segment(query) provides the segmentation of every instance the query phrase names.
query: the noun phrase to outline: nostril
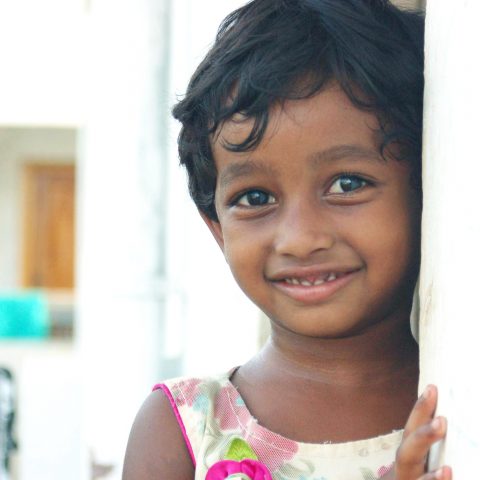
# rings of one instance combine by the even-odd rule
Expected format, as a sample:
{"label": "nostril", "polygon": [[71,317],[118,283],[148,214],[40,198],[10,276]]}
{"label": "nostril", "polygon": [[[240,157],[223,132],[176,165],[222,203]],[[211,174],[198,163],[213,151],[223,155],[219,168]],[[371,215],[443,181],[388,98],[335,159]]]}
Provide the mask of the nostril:
{"label": "nostril", "polygon": [[335,238],[332,234],[309,231],[304,231],[300,232],[296,229],[290,228],[282,234],[278,236],[275,246],[275,250],[277,254],[292,256],[300,258],[307,258],[318,251],[331,249],[335,243]]}

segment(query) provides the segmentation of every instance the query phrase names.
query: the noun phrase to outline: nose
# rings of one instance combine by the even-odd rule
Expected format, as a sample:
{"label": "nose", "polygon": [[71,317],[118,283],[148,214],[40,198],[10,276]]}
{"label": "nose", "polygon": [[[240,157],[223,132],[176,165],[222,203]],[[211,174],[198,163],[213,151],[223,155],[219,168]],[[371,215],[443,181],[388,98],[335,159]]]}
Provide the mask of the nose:
{"label": "nose", "polygon": [[275,248],[276,253],[287,256],[292,256],[301,259],[306,259],[316,252],[331,249],[335,242],[335,237],[333,229],[327,215],[323,212],[321,207],[314,203],[302,202],[285,209],[279,219],[276,231]]}

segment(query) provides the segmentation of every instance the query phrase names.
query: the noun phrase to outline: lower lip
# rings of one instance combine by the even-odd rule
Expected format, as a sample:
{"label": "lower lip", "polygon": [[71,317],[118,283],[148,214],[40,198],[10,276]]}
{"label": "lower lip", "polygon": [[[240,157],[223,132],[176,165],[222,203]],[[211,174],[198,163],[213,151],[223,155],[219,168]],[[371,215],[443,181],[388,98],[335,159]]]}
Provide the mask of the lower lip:
{"label": "lower lip", "polygon": [[273,283],[276,288],[296,301],[307,304],[313,304],[322,302],[327,300],[337,292],[348,284],[359,271],[358,270],[349,273],[337,279],[317,285],[307,286],[290,284],[284,281],[277,281]]}

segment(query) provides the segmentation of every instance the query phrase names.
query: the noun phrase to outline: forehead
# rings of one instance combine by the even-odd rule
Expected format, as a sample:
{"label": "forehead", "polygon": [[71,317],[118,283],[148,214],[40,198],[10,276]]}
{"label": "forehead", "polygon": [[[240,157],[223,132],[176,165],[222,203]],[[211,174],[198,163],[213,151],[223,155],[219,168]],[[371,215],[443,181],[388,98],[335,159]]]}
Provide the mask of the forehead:
{"label": "forehead", "polygon": [[379,156],[380,138],[376,114],[360,110],[353,105],[340,87],[335,84],[308,99],[296,100],[287,100],[281,105],[275,105],[269,113],[269,121],[267,129],[260,144],[252,151],[236,153],[229,151],[226,145],[241,143],[249,136],[255,120],[238,115],[225,123],[216,134],[212,142],[212,148],[216,166],[219,171],[229,164],[238,162],[243,163],[252,157],[272,159],[287,156],[307,156],[321,158],[321,153],[331,151],[355,154],[368,151],[372,155]]}

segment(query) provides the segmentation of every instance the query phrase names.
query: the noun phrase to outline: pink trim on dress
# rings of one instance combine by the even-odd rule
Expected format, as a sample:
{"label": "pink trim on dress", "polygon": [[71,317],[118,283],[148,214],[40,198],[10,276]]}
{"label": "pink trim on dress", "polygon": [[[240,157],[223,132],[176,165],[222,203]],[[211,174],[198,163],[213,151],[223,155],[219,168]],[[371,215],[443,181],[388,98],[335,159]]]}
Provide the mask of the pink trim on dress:
{"label": "pink trim on dress", "polygon": [[196,461],[194,453],[189,439],[186,430],[185,426],[177,406],[173,397],[168,387],[164,384],[158,384],[153,387],[152,391],[155,391],[161,389],[167,397],[169,401],[175,415],[176,419],[181,431],[193,463],[194,467],[196,467]]}

